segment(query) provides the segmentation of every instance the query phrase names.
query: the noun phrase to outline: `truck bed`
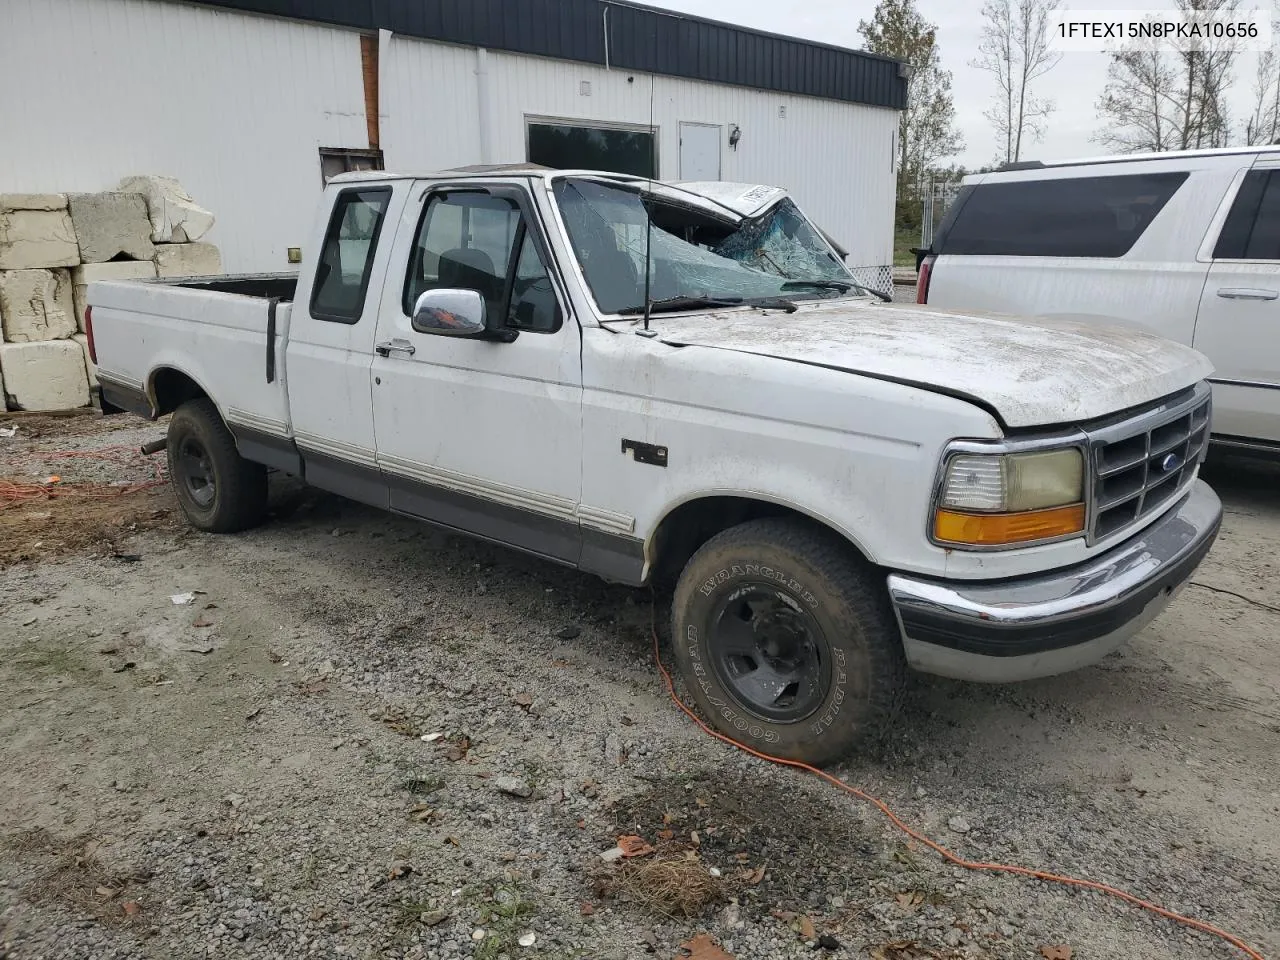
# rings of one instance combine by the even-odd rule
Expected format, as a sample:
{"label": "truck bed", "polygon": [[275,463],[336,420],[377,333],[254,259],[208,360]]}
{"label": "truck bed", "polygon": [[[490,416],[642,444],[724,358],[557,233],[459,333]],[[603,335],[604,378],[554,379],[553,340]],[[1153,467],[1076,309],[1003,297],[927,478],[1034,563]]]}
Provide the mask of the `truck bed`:
{"label": "truck bed", "polygon": [[297,281],[296,272],[93,282],[86,296],[91,308],[99,377],[105,401],[139,412],[155,413],[164,405],[164,392],[182,388],[176,378],[189,378],[217,401],[225,421],[279,436],[290,436],[284,351]]}

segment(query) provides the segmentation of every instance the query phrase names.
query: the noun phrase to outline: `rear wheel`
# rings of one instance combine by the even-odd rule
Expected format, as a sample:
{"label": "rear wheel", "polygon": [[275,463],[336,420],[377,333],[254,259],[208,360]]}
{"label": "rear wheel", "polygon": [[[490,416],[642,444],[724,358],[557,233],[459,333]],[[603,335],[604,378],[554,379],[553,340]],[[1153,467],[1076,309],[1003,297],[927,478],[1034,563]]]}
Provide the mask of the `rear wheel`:
{"label": "rear wheel", "polygon": [[258,525],[265,516],[268,498],[266,468],[239,456],[234,439],[211,400],[201,398],[185,402],[173,415],[168,429],[167,449],[170,478],[184,515],[193,526],[209,533],[233,533]]}
{"label": "rear wheel", "polygon": [[788,519],[769,518],[745,523],[720,533],[696,552],[681,575],[673,601],[673,640],[676,662],[697,705],[720,732],[752,748],[777,757],[821,765],[841,758],[882,733],[898,710],[906,680],[905,658],[885,588],[847,543],[815,525]]}

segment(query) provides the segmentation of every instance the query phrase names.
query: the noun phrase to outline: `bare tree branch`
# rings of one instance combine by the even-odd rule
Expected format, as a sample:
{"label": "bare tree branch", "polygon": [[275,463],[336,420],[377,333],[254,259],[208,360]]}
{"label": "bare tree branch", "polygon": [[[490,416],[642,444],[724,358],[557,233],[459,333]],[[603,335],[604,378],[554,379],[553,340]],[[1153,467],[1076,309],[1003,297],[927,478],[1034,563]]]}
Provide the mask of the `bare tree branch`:
{"label": "bare tree branch", "polygon": [[984,19],[978,57],[969,64],[991,73],[996,82],[995,104],[984,114],[994,128],[998,144],[1002,144],[998,161],[1004,162],[1020,160],[1023,145],[1041,140],[1047,119],[1056,106],[1052,101],[1034,97],[1031,87],[1060,61],[1062,55],[1049,48],[1048,15],[1059,7],[1060,0],[986,0],[981,11]]}

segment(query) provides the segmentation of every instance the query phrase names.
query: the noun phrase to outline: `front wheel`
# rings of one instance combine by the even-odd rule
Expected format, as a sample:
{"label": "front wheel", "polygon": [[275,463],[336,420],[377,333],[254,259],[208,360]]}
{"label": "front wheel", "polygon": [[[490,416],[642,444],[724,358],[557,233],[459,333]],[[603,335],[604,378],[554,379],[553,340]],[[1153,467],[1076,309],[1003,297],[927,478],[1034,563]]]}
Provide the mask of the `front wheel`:
{"label": "front wheel", "polygon": [[885,587],[845,541],[817,526],[780,517],[742,523],[713,537],[695,553],[680,576],[673,602],[673,643],[676,662],[697,705],[719,731],[745,745],[771,756],[821,765],[835,761],[882,733],[898,710],[905,687],[905,658]]}
{"label": "front wheel", "polygon": [[171,419],[167,437],[167,451],[170,477],[183,512],[189,522],[199,530],[215,533],[233,533],[259,524],[267,512],[268,496],[266,468],[240,457],[234,439],[211,400],[201,398],[186,402],[176,410]]}

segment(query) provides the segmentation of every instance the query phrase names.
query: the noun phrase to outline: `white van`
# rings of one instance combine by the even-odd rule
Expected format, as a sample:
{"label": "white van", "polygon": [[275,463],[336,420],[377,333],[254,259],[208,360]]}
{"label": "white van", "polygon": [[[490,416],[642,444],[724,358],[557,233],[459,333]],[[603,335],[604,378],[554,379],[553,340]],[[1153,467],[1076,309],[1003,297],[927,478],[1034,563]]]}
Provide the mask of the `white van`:
{"label": "white van", "polygon": [[[1216,444],[1280,456],[1280,145],[1109,157],[1052,163],[1026,162],[966,178],[928,250],[918,251],[917,301],[941,309],[994,312],[1143,327],[1196,348],[1214,363],[1212,433]],[[1100,366],[1097,377],[1107,379],[1108,371]]]}

